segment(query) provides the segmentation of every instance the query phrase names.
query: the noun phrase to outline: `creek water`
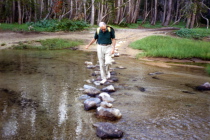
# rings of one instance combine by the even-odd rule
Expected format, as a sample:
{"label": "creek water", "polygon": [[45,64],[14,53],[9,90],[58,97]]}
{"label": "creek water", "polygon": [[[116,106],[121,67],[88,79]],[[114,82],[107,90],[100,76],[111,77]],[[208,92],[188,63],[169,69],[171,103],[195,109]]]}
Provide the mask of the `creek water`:
{"label": "creek water", "polygon": [[[95,128],[91,125],[97,122],[104,122],[108,120],[99,119],[94,115],[95,111],[84,111],[82,102],[77,98],[83,95],[82,91],[77,90],[85,84],[84,80],[91,79],[92,70],[86,68],[83,62],[88,61],[97,62],[96,52],[87,52],[66,50],[58,51],[29,51],[7,50],[2,50],[0,53],[0,130],[1,134],[0,139],[28,139],[83,140],[95,140],[99,139],[95,133]],[[110,94],[116,101],[112,104],[120,110],[123,116],[120,120],[114,122],[118,127],[124,131],[124,136],[122,139],[130,140],[151,139],[184,139],[197,139],[208,140],[210,137],[209,133],[210,127],[210,91],[200,92],[193,89],[196,85],[200,85],[206,82],[210,82],[210,78],[204,73],[204,70],[200,69],[185,67],[162,68],[147,65],[137,60],[123,56],[115,59],[117,63],[111,67],[116,71],[119,82],[113,84],[118,91]],[[122,66],[127,69],[117,69],[116,66]],[[102,89],[102,86],[97,87]]]}

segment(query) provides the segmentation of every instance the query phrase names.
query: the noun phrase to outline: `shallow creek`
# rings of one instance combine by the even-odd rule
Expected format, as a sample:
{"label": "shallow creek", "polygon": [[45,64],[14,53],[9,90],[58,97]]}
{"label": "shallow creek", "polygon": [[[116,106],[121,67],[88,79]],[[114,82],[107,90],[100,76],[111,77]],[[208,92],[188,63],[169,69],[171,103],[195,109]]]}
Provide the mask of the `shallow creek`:
{"label": "shallow creek", "polygon": [[[87,61],[97,62],[96,52],[87,52],[66,50],[58,51],[31,51],[3,50],[0,53],[0,139],[33,139],[86,140],[99,140],[95,133],[95,128],[91,125],[97,122],[106,122],[106,120],[98,119],[94,116],[95,111],[84,111],[82,102],[77,98],[83,95],[82,91],[77,90],[87,83],[83,80],[94,79],[91,75],[93,71],[85,67],[84,62]],[[113,84],[118,90],[110,95],[116,100],[112,105],[121,111],[123,117],[119,120],[114,122],[120,129],[124,131],[124,140],[157,139],[165,140],[174,139],[199,139],[206,140],[210,138],[210,91],[201,92],[194,90],[193,87],[200,85],[206,82],[210,82],[210,78],[206,75],[202,69],[183,67],[162,68],[155,66],[151,66],[147,65],[143,62],[123,56],[115,59],[116,63],[112,67],[122,66],[127,69],[115,69],[119,82]],[[99,89],[104,86],[98,86]]]}

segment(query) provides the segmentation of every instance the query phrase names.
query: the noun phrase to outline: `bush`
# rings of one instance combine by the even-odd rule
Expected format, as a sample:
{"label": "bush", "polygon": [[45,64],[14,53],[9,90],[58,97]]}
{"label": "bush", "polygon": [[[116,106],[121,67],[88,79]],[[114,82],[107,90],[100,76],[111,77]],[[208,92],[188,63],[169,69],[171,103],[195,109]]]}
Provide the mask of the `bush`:
{"label": "bush", "polygon": [[43,20],[33,23],[34,22],[28,23],[27,24],[28,26],[32,26],[36,29],[34,30],[45,31],[70,31],[83,30],[84,28],[89,26],[86,22],[82,21],[73,21],[68,19],[64,19],[60,21],[56,20]]}
{"label": "bush", "polygon": [[88,27],[88,24],[86,22],[82,21],[73,21],[68,19],[64,19],[62,20],[56,25],[55,30],[70,31],[82,30],[86,27]]}
{"label": "bush", "polygon": [[180,37],[187,38],[201,39],[202,38],[210,35],[210,30],[198,28],[196,29],[191,29],[183,28],[181,29],[177,31],[176,30],[176,35]]}

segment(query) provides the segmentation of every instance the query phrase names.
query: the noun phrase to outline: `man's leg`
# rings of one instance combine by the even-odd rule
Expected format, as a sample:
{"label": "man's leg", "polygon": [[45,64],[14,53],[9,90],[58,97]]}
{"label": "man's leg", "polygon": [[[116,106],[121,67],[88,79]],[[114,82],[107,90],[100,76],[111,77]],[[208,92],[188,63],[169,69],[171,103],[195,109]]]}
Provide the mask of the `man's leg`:
{"label": "man's leg", "polygon": [[98,45],[97,48],[97,53],[100,67],[101,79],[105,81],[106,83],[106,78],[107,80],[106,75],[105,60],[105,53],[104,52],[105,46]]}
{"label": "man's leg", "polygon": [[109,78],[111,77],[110,71],[110,67],[112,64],[112,59],[111,54],[112,46],[108,46],[106,47],[105,60],[105,68],[106,72],[105,70],[106,74],[106,77]]}

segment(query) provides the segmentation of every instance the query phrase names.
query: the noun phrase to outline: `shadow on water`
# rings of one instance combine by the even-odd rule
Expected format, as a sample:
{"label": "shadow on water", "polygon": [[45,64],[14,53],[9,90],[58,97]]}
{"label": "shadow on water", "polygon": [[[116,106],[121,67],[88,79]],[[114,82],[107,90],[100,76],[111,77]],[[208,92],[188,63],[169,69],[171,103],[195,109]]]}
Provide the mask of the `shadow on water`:
{"label": "shadow on water", "polygon": [[[87,53],[79,51],[61,50],[63,51],[25,51],[3,50],[0,54],[0,130],[1,134],[0,139],[53,139],[72,140],[76,139],[81,140],[97,140],[94,129],[91,124],[104,120],[98,120],[94,115],[94,111],[85,112],[83,108],[83,104],[77,99],[83,92],[76,90],[85,84],[83,80],[92,79],[91,75],[92,71],[88,69],[84,66],[84,61],[91,61],[96,63],[96,53]],[[204,71],[187,68],[183,69],[178,67],[170,68],[161,68],[146,65],[142,62],[126,57],[115,58],[117,63],[111,67],[123,66],[128,69],[115,69],[120,82],[113,84],[118,90],[110,95],[117,100],[112,105],[122,111],[123,118],[116,122],[117,126],[125,132],[124,139],[134,140],[145,139],[207,139],[209,138],[210,122],[210,100],[209,91],[201,92],[197,91],[191,88],[209,81],[209,77],[202,72]]]}

